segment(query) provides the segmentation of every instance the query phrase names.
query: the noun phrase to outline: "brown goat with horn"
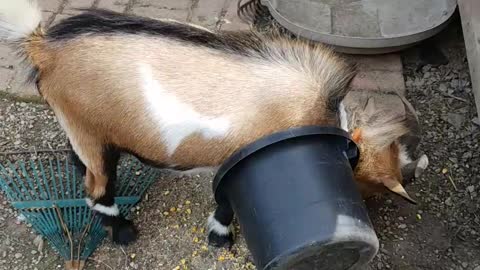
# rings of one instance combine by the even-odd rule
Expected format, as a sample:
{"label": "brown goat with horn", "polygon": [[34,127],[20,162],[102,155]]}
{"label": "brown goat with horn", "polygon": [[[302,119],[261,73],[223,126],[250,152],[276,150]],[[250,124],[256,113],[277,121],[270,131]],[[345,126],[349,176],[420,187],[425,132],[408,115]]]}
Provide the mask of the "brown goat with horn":
{"label": "brown goat with horn", "polygon": [[369,91],[354,90],[349,92],[340,104],[340,111],[343,118],[342,128],[350,132],[354,140],[359,146],[361,153],[360,161],[355,170],[355,176],[361,192],[366,197],[384,192],[385,187],[409,201],[415,203],[406,192],[401,184],[404,180],[408,182],[421,175],[428,165],[428,159],[426,155],[421,155],[417,160],[412,160],[420,142],[420,129],[418,119],[415,111],[409,102],[402,96],[395,92]]}
{"label": "brown goat with horn", "polygon": [[[349,110],[339,108],[340,102],[349,91],[348,85],[354,74],[351,67],[323,46],[273,35],[264,36],[251,32],[229,33],[214,33],[202,28],[171,21],[160,21],[102,10],[88,10],[81,14],[66,19],[46,31],[40,26],[41,16],[35,1],[19,0],[0,4],[0,33],[11,41],[28,63],[32,81],[36,83],[40,93],[53,110],[86,172],[85,185],[90,197],[87,201],[92,208],[102,214],[104,225],[111,228],[113,242],[127,244],[135,239],[136,231],[132,223],[121,216],[114,202],[114,188],[116,177],[116,166],[121,153],[129,153],[150,164],[181,170],[203,167],[216,168],[236,150],[266,135],[293,127],[316,125],[349,126],[344,123]],[[400,156],[396,140],[409,131],[405,121],[401,120],[373,131],[364,129],[361,135],[353,132],[359,143],[383,149],[375,149],[389,157],[388,161],[381,156],[372,163],[367,159],[376,155],[365,155],[361,162],[368,164],[357,179],[361,187],[373,185],[376,190],[391,190],[409,199],[402,186]],[[218,209],[209,219],[209,239],[212,244],[221,245],[232,240],[230,224],[234,215],[226,209]],[[382,167],[382,174],[369,175],[369,171],[377,171],[374,167]]]}

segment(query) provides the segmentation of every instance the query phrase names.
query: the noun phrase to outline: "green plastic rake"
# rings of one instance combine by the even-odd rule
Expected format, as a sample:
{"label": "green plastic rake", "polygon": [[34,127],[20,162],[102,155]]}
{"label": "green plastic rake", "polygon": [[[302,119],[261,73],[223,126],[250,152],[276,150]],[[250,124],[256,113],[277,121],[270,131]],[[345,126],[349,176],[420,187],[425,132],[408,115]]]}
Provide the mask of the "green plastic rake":
{"label": "green plastic rake", "polygon": [[[107,234],[101,224],[101,219],[86,205],[83,180],[79,172],[68,160],[66,153],[50,155],[45,157],[34,157],[13,162],[7,158],[7,161],[0,165],[0,185],[12,206],[25,216],[26,221],[30,223],[35,231],[47,239],[52,248],[60,254],[66,262],[66,269],[82,269],[86,260],[100,244]],[[135,158],[128,156],[121,159],[118,166],[117,195],[115,199],[121,213],[126,217],[131,208],[140,201],[147,188],[159,177],[160,170],[145,166]]]}

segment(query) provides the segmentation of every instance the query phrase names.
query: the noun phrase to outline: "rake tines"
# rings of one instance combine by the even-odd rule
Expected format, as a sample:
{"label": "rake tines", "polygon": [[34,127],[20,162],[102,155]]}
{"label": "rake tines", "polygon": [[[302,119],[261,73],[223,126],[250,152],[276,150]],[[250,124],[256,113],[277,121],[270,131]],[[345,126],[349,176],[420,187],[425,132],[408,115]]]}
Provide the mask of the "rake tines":
{"label": "rake tines", "polygon": [[[67,269],[82,269],[85,261],[93,252],[107,234],[101,224],[101,220],[90,210],[85,201],[85,194],[83,186],[83,180],[76,168],[68,162],[67,155],[56,155],[55,157],[35,158],[13,162],[9,160],[4,164],[0,164],[0,187],[6,195],[12,206],[20,212],[38,233],[42,235],[50,244],[65,260]],[[144,193],[154,180],[158,178],[159,170],[145,166],[134,158],[129,156],[121,159],[117,170],[118,178],[116,202],[121,213],[126,216],[134,205],[139,202]]]}

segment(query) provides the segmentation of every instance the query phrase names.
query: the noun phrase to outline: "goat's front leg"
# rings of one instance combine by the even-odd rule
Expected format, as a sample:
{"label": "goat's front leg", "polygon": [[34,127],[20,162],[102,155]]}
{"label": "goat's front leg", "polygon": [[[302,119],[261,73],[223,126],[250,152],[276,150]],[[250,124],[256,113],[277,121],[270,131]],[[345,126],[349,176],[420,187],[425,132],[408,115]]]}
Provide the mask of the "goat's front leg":
{"label": "goat's front leg", "polygon": [[87,190],[91,197],[91,199],[87,199],[87,203],[92,209],[101,215],[103,225],[109,233],[113,242],[117,244],[126,245],[136,240],[137,236],[137,231],[132,221],[125,219],[119,211],[118,205],[114,201],[115,195],[116,169],[119,157],[119,154],[115,149],[104,148],[101,160],[91,164],[100,165],[102,166],[94,166],[97,170],[91,169],[87,167],[87,172],[85,182]]}
{"label": "goat's front leg", "polygon": [[74,165],[74,166],[79,173],[80,173],[82,177],[85,177],[86,173],[86,167],[80,159],[78,155],[78,154],[73,151],[69,153],[68,158],[69,162]]}
{"label": "goat's front leg", "polygon": [[233,211],[228,204],[223,204],[217,206],[216,210],[209,216],[207,225],[208,229],[208,237],[209,245],[217,247],[231,247],[234,242],[234,229],[232,224],[234,215]]}

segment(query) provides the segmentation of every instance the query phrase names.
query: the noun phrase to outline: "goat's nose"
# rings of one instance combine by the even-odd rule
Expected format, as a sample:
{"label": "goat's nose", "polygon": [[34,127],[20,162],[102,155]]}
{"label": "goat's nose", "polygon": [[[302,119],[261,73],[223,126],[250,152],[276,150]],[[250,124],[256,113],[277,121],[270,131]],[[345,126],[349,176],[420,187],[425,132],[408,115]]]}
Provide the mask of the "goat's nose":
{"label": "goat's nose", "polygon": [[415,173],[417,162],[411,162],[403,167],[401,171],[402,176],[403,180],[403,185],[405,186],[409,184],[413,181],[415,177]]}

